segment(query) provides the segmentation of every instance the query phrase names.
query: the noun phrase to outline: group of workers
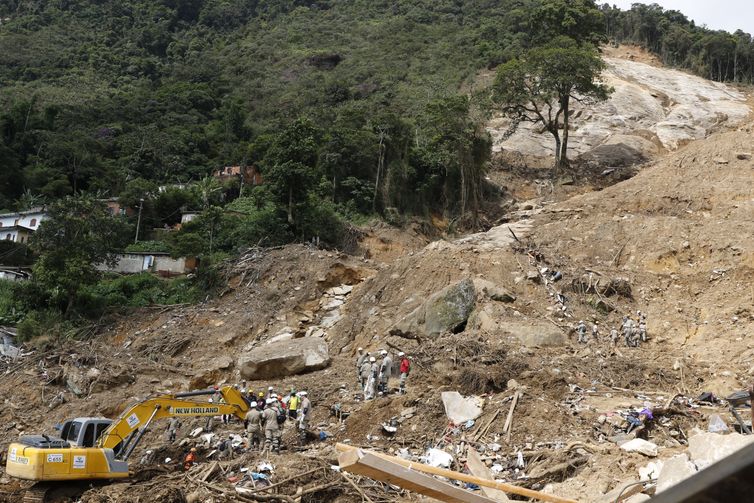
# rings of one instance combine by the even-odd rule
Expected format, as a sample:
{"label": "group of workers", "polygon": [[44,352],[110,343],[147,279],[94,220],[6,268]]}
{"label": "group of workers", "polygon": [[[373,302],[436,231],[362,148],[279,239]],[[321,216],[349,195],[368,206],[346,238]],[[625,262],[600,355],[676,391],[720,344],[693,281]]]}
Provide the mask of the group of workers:
{"label": "group of workers", "polygon": [[[263,450],[279,453],[284,426],[288,420],[297,426],[299,442],[302,446],[306,442],[312,407],[307,391],[297,391],[294,387],[284,396],[276,392],[272,386],[268,387],[267,391],[256,394],[247,388],[244,380],[240,386],[235,386],[240,392],[249,407],[244,419],[244,426],[247,443],[246,450]],[[226,439],[222,439],[214,446],[219,452],[220,457],[231,458],[234,452],[233,440],[236,436],[231,432]],[[178,417],[172,417],[169,422],[167,429],[168,441],[175,442],[181,424]],[[184,469],[188,470],[196,461],[196,448],[192,448],[184,460]],[[213,417],[209,415],[204,429],[208,432],[212,430]],[[211,398],[210,402],[220,403],[223,399],[219,392]],[[222,417],[223,424],[230,424],[235,416],[226,415]]]}
{"label": "group of workers", "polygon": [[[359,347],[357,351],[356,369],[358,381],[360,386],[363,391],[365,400],[370,400],[378,396],[383,396],[389,393],[389,379],[393,372],[394,366],[393,358],[387,350],[381,349],[375,353],[380,357],[373,356],[369,352],[365,352],[363,348]],[[400,378],[399,387],[399,393],[404,394],[406,391],[406,384],[411,368],[411,364],[409,359],[404,352],[398,352]]]}
{"label": "group of workers", "polygon": [[279,453],[284,424],[288,420],[294,422],[298,427],[299,442],[302,446],[305,442],[311,414],[311,404],[306,391],[296,391],[293,387],[289,394],[283,397],[274,392],[274,387],[269,387],[267,393],[260,393],[256,400],[250,402],[250,410],[246,413],[245,425],[249,447],[253,451],[262,447],[262,438],[264,438],[264,450]]}
{"label": "group of workers", "polygon": [[[622,333],[626,347],[638,347],[640,343],[647,342],[647,333],[646,314],[641,311],[637,311],[636,319],[632,319],[629,315],[624,316],[620,327]],[[577,325],[576,330],[579,343],[588,343],[587,328],[585,323],[582,319]],[[619,334],[618,329],[613,328],[610,333],[610,343],[614,346],[618,346]],[[596,341],[599,341],[599,331],[598,322],[595,321],[591,328],[591,338]]]}

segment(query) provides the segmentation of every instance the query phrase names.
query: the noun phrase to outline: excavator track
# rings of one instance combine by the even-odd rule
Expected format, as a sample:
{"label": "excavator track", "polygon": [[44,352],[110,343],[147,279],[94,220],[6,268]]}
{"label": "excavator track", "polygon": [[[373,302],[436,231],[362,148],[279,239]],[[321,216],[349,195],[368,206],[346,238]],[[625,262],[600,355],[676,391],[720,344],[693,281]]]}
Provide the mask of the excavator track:
{"label": "excavator track", "polygon": [[45,499],[49,490],[52,488],[52,484],[45,482],[37,483],[28,488],[23,496],[22,503],[45,503]]}
{"label": "excavator track", "polygon": [[[92,486],[92,481],[74,481],[72,482],[58,481],[56,482],[39,482],[34,484],[26,490],[21,501],[23,503],[46,503],[50,501],[58,501],[62,498],[66,500],[77,500],[82,493]],[[108,481],[96,481],[101,485],[106,485]]]}

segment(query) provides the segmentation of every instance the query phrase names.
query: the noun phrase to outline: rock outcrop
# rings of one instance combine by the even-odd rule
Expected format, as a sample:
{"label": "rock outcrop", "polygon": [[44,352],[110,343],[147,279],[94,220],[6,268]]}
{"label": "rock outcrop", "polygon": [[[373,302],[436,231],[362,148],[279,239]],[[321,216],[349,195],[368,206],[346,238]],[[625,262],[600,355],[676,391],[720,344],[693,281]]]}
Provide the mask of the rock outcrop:
{"label": "rock outcrop", "polygon": [[[608,57],[604,59],[608,66],[602,77],[615,90],[608,100],[585,108],[576,103],[572,112],[574,117],[569,139],[570,157],[575,158],[582,155],[584,159],[605,166],[623,166],[641,162],[662,150],[672,151],[692,140],[703,138],[722,124],[733,126],[744,121],[750,112],[743,94],[734,88],[680,71],[624,59]],[[549,133],[542,131],[539,125],[522,123],[513,135],[506,135],[509,125],[507,119],[492,119],[488,126],[494,142],[493,150],[517,152],[538,157],[553,157],[554,141]]]}
{"label": "rock outcrop", "polygon": [[263,345],[252,350],[238,359],[238,366],[242,377],[250,380],[259,379],[265,379],[288,376],[323,369],[330,364],[329,349],[326,341],[321,338],[305,338],[281,341]]}

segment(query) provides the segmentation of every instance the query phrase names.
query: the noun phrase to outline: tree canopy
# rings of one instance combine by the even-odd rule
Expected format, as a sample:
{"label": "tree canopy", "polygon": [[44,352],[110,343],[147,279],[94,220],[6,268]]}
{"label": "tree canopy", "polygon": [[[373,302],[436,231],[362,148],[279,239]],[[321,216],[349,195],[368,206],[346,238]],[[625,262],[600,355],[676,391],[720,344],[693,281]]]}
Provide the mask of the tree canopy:
{"label": "tree canopy", "polygon": [[66,313],[72,307],[81,288],[94,283],[100,277],[95,265],[106,263],[113,263],[117,251],[125,245],[129,238],[130,228],[120,219],[115,218],[106,211],[106,206],[90,195],[81,194],[74,196],[67,196],[51,204],[47,209],[47,218],[42,222],[30,241],[31,248],[39,256],[33,268],[34,282],[41,287],[48,297],[50,304],[61,306]]}
{"label": "tree canopy", "polygon": [[562,37],[548,45],[534,48],[498,68],[493,90],[494,101],[499,104],[503,113],[518,123],[524,121],[541,124],[553,137],[555,142],[555,167],[560,168],[567,166],[568,136],[571,118],[571,101],[605,100],[611,89],[598,81],[605,66],[596,49],[588,44],[579,45],[568,37]]}

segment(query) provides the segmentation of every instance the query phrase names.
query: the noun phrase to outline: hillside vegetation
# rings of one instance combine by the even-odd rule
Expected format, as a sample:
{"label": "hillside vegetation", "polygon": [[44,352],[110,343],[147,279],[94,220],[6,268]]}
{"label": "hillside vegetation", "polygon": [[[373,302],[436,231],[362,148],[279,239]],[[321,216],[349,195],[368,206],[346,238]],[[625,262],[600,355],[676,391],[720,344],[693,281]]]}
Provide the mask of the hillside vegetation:
{"label": "hillside vegetation", "polygon": [[[244,248],[306,241],[352,251],[360,233],[348,224],[377,216],[399,225],[407,215],[440,216],[455,229],[480,228],[480,212],[495,187],[484,181],[493,143],[484,127],[492,108],[513,110],[514,120],[526,120],[527,102],[539,107],[560,106],[545,125],[562,149],[560,167],[567,170],[568,104],[572,91],[603,99],[611,89],[590,87],[602,67],[596,48],[612,39],[643,43],[671,63],[724,80],[751,78],[751,40],[742,34],[730,35],[696,27],[679,13],[638,6],[626,13],[586,0],[398,0],[394,1],[216,0],[65,0],[54,2],[12,0],[0,7],[0,209],[19,210],[45,203],[51,216],[30,243],[35,279],[1,304],[0,317],[10,323],[33,319],[26,314],[48,309],[53,315],[97,317],[108,307],[193,299],[221,284],[215,266]],[[92,266],[135,240],[147,241],[132,249],[199,257],[201,265],[192,284],[153,288],[153,294],[137,297],[139,279],[110,284]],[[209,177],[214,170],[227,165],[254,165],[262,174],[265,183],[253,187]],[[92,233],[92,244],[63,253],[57,241],[68,234],[53,226],[67,222],[80,235]],[[114,196],[133,211],[113,222],[98,199]],[[477,76],[482,69],[498,69],[494,92],[479,88]],[[188,208],[201,214],[178,231],[167,232]],[[684,33],[691,39],[690,47],[671,49]],[[734,49],[715,41],[736,38]],[[536,96],[527,86],[539,84]]]}
{"label": "hillside vegetation", "polygon": [[[488,0],[311,1],[307,0],[132,0],[37,2],[29,0],[10,0],[0,5],[0,131],[0,208],[14,209],[25,189],[50,200],[82,189],[118,195],[136,178],[161,183],[201,179],[218,166],[258,162],[263,168],[265,154],[275,135],[303,116],[316,125],[318,173],[331,186],[319,195],[333,201],[342,213],[370,213],[394,206],[401,212],[461,211],[469,195],[460,193],[460,156],[485,149],[485,136],[477,131],[488,105],[469,102],[458,89],[473,90],[472,77],[479,69],[497,67],[530,46],[550,39],[564,30],[546,16],[563,10],[566,23],[584,22],[562,6],[589,5],[586,1]],[[695,26],[680,13],[638,5],[627,13],[604,5],[604,19],[592,19],[611,39],[643,43],[670,63],[719,80],[752,81],[752,43],[749,34],[714,32]],[[466,137],[462,149],[457,142],[460,132]]]}

